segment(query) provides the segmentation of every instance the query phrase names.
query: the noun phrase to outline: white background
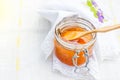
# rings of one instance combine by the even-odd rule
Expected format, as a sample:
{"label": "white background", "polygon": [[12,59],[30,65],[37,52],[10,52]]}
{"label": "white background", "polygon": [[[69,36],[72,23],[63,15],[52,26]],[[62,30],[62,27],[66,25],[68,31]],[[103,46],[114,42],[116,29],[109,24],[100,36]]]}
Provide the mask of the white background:
{"label": "white background", "polygon": [[[22,0],[22,4],[21,4],[20,0],[3,0],[1,1],[0,2],[0,80],[57,80],[73,80],[75,79],[68,78],[62,75],[56,73],[52,71],[50,63],[44,61],[44,56],[42,52],[40,52],[40,46],[42,42],[47,34],[50,28],[50,26],[49,22],[42,18],[37,11],[38,9],[42,7],[42,4],[46,4],[47,2],[47,0]],[[101,63],[100,68],[100,76],[101,80],[120,80],[120,60],[116,60],[118,61],[105,61]],[[120,4],[119,6],[120,1],[118,0],[101,0],[102,5],[101,3],[100,5],[104,6],[104,10],[108,10],[108,14],[110,15],[112,19],[116,19],[118,20],[117,23],[120,22]],[[18,20],[21,16],[22,24],[23,25],[19,25],[18,23]],[[96,1],[100,2],[98,0]]]}

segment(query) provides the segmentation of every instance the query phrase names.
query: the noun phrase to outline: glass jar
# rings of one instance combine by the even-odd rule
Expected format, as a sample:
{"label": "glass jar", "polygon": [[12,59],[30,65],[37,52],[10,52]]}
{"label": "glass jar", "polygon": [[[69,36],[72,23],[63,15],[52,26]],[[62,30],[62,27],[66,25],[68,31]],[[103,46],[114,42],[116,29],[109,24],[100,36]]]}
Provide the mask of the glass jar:
{"label": "glass jar", "polygon": [[[89,59],[92,54],[93,47],[96,39],[96,34],[94,33],[88,35],[91,36],[89,40],[86,43],[82,44],[74,44],[64,40],[61,36],[62,32],[66,29],[68,29],[72,27],[72,28],[76,28],[74,27],[76,26],[85,30],[90,30],[95,29],[95,28],[92,23],[85,19],[78,17],[80,16],[74,15],[76,16],[71,16],[63,18],[63,20],[59,22],[56,26],[55,31],[54,47],[55,54],[58,59],[63,63],[70,66],[80,67],[82,66],[87,67],[88,62],[89,64]],[[84,36],[83,37],[84,39]]]}

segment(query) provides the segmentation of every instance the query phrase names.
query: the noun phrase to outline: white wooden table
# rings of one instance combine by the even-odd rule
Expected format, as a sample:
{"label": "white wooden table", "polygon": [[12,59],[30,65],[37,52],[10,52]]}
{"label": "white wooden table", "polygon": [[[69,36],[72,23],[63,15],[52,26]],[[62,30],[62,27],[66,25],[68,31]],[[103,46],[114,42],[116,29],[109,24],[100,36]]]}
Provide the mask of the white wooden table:
{"label": "white wooden table", "polygon": [[[19,14],[18,10],[19,8],[19,0],[11,0],[13,2],[5,4],[8,5],[12,5],[12,7],[10,7],[11,11],[10,10],[10,15],[6,14],[4,14],[10,16],[12,15],[13,16],[12,20],[9,20],[10,17],[9,17],[3,21],[0,19],[1,20],[0,27],[0,80],[73,80],[75,79],[68,78],[62,75],[56,73],[52,71],[51,66],[49,62],[45,62],[43,53],[41,52],[40,51],[40,46],[45,37],[50,29],[49,22],[44,19],[38,14],[36,10],[40,7],[41,7],[41,4],[45,4],[47,0],[39,1],[41,0],[23,0],[22,3],[22,25],[20,24],[18,24]],[[101,80],[120,80],[120,60],[116,61],[114,61],[108,62],[110,61],[102,62],[102,64],[100,66],[100,68]],[[115,16],[116,17],[120,19],[120,15],[119,17],[120,12],[117,8],[119,7],[119,3],[115,2],[120,0],[109,0],[113,2],[114,2],[109,10],[111,10]],[[108,0],[105,1],[103,0],[107,7],[111,5],[111,4],[107,3],[110,1]],[[117,3],[118,5],[118,6],[116,5]],[[8,7],[7,7],[8,9],[10,8]]]}

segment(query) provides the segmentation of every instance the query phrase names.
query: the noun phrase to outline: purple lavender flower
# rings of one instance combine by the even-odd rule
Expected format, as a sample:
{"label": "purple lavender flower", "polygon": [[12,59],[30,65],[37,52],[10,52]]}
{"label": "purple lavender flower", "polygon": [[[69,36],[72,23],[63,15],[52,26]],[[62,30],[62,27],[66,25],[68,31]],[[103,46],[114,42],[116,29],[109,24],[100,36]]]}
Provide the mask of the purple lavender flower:
{"label": "purple lavender flower", "polygon": [[102,12],[101,9],[98,9],[97,14],[99,21],[103,23],[103,21],[104,17]]}
{"label": "purple lavender flower", "polygon": [[92,0],[92,4],[96,7],[98,7],[97,3],[93,0]]}
{"label": "purple lavender flower", "polygon": [[96,18],[98,18],[99,22],[103,23],[104,18],[102,10],[98,7],[97,3],[93,0],[87,0],[87,3],[93,13]]}

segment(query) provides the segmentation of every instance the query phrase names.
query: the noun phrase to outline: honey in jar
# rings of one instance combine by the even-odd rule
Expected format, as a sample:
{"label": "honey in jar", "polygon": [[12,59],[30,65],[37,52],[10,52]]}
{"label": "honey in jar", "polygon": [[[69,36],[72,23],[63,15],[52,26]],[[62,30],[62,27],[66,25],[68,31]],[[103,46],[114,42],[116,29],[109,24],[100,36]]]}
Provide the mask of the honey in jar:
{"label": "honey in jar", "polygon": [[[82,32],[92,29],[94,29],[94,27],[90,25],[91,23],[81,18],[77,18],[71,17],[73,18],[67,18],[70,20],[66,20],[66,18],[61,21],[61,23],[56,26],[55,32],[54,47],[55,54],[58,59],[63,63],[70,66],[75,66],[75,65],[79,66],[86,63],[87,61],[87,59],[85,55],[84,56],[85,52],[84,53],[83,49],[87,49],[89,52],[88,56],[89,58],[91,54],[92,55],[93,44],[94,44],[95,39],[95,35],[89,34],[79,38],[72,40],[68,40],[68,38],[71,38],[77,35],[78,35],[78,33]],[[76,50],[80,50],[79,51],[76,63],[73,62],[73,56],[75,55],[76,51]],[[81,20],[86,21],[86,25],[84,21],[84,26]],[[65,20],[66,22],[63,21]],[[90,29],[89,28],[90,26]]]}

